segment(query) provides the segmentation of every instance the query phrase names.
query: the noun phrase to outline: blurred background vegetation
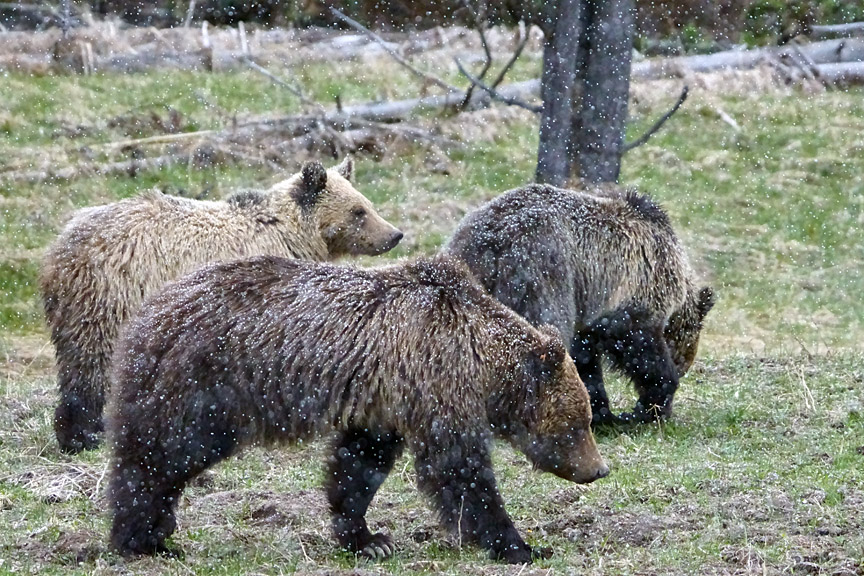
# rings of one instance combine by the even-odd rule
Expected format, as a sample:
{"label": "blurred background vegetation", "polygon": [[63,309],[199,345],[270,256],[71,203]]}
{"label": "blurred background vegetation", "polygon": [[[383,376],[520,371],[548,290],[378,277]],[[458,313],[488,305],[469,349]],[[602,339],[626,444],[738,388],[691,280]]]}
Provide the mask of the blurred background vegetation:
{"label": "blurred background vegetation", "polygon": [[[679,41],[685,48],[714,43],[778,43],[805,32],[814,23],[831,24],[864,20],[864,3],[860,0],[637,0],[639,35],[643,42],[662,39]],[[335,24],[326,7],[333,5],[365,24],[400,30],[425,28],[455,23],[470,24],[471,20],[462,0],[359,0],[326,2],[319,0],[199,0],[195,3],[194,18],[207,20],[213,24],[235,24],[242,21],[269,26]],[[115,15],[132,24],[174,25],[184,21],[190,6],[189,0],[157,0],[150,2],[135,0],[91,0],[87,2],[73,2],[74,10],[88,9],[98,15]],[[475,0],[474,7],[487,14],[491,23],[536,22],[547,2],[536,0]],[[6,3],[0,14],[14,10],[14,3]]]}

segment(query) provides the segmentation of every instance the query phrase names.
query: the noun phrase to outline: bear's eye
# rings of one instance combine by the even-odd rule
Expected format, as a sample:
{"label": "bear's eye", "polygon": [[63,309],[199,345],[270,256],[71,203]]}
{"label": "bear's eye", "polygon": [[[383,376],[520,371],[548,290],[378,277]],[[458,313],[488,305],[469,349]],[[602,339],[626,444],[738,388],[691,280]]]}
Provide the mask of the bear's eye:
{"label": "bear's eye", "polygon": [[363,208],[356,208],[352,210],[352,215],[356,218],[361,218],[365,216],[367,211]]}

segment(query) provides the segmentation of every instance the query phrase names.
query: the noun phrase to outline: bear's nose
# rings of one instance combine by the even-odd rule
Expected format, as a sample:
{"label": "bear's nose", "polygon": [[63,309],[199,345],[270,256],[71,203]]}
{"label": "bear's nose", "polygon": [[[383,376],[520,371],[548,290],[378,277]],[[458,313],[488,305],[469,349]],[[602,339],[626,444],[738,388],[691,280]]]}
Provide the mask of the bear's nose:
{"label": "bear's nose", "polygon": [[398,230],[392,234],[391,238],[392,246],[394,246],[398,244],[404,236],[403,232],[402,232]]}
{"label": "bear's nose", "polygon": [[594,479],[599,479],[608,476],[610,471],[607,465],[604,464],[601,468],[599,468]]}

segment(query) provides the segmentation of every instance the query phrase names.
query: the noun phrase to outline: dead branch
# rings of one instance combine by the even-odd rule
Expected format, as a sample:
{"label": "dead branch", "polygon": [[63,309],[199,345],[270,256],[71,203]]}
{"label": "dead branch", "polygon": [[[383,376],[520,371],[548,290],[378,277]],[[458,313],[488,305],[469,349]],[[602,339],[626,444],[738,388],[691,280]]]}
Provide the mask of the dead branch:
{"label": "dead branch", "polygon": [[716,107],[715,111],[720,119],[725,123],[731,127],[735,132],[741,132],[741,128],[739,124],[726,112],[722,108]]}
{"label": "dead branch", "polygon": [[196,6],[196,0],[190,0],[186,16],[184,22],[184,28],[189,28],[191,24],[195,10]]}
{"label": "dead branch", "polygon": [[625,144],[622,149],[622,154],[646,143],[663,125],[673,115],[674,115],[687,98],[689,89],[685,84],[678,99],[672,108],[657,120],[653,126],[640,137],[633,142]]}
{"label": "dead branch", "polygon": [[382,47],[394,60],[420,78],[449,92],[458,92],[457,88],[449,84],[437,77],[426,72],[419,70],[402,57],[394,50],[378,35],[364,27],[363,25],[349,17],[334,7],[330,7],[331,13],[343,21],[357,31],[366,35]]}
{"label": "dead branch", "polygon": [[199,130],[201,131],[179,133],[175,134],[168,134],[150,137],[112,142],[102,145],[103,148],[111,150],[150,144],[161,144],[174,142],[194,138],[199,138],[216,134],[216,130]]}
{"label": "dead branch", "polygon": [[[328,116],[304,115],[254,119],[228,127],[220,131],[208,130],[185,134],[171,134],[105,144],[99,148],[110,154],[117,150],[134,148],[135,155],[142,155],[149,150],[144,146],[158,146],[153,157],[139,157],[118,161],[107,160],[103,157],[69,160],[69,166],[58,165],[56,158],[63,154],[55,154],[50,163],[46,160],[44,169],[34,170],[32,166],[40,163],[32,159],[21,163],[22,169],[11,167],[0,172],[0,183],[67,181],[94,175],[126,175],[133,177],[143,171],[157,170],[174,165],[202,168],[227,160],[248,165],[267,165],[274,169],[283,165],[282,159],[295,157],[298,151],[309,151],[340,156],[347,153],[366,152],[383,156],[394,142],[429,143],[446,149],[456,145],[455,141],[420,127],[401,124],[389,124],[335,115]],[[51,156],[51,152],[40,148],[39,153],[43,159]],[[196,142],[183,143],[194,137]]]}
{"label": "dead branch", "polygon": [[472,84],[472,86],[477,86],[486,92],[493,99],[509,105],[520,107],[535,113],[540,113],[542,110],[542,106],[529,104],[515,97],[507,96],[495,89],[486,85],[479,79],[470,74],[457,59],[453,58],[459,70]]}
{"label": "dead branch", "polygon": [[322,106],[306,97],[300,88],[280,78],[255,62],[251,56],[246,56],[243,60],[247,66],[267,77],[277,84],[287,89],[297,97],[305,105],[316,108],[323,114],[324,110]]}
{"label": "dead branch", "polygon": [[499,73],[490,86],[493,89],[497,88],[503,80],[505,76],[509,71],[521,55],[530,40],[530,35],[524,21],[519,21],[519,28],[522,38],[516,49],[511,57]]}
{"label": "dead branch", "polygon": [[789,43],[797,58],[790,58],[805,74],[812,81],[817,82],[824,86],[825,85],[821,81],[820,73],[816,64],[810,56],[802,49],[800,44],[797,41],[793,41]]}
{"label": "dead branch", "polygon": [[[470,0],[462,0],[462,3],[471,16],[473,23],[479,34],[484,52],[484,65],[477,78],[482,81],[490,68],[492,64],[492,56],[485,33],[486,19],[480,17],[471,4]],[[470,102],[475,85],[473,82],[467,90],[465,95],[457,110],[462,111],[467,107]]]}

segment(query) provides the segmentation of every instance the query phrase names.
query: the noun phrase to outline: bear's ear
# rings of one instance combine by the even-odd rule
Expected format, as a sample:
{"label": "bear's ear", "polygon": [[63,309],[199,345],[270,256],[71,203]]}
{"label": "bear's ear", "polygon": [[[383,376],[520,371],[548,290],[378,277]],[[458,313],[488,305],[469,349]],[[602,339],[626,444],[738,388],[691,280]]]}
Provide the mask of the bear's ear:
{"label": "bear's ear", "polygon": [[335,167],[335,170],[344,178],[350,182],[353,178],[354,166],[353,160],[350,156],[346,156],[344,160],[340,164]]}
{"label": "bear's ear", "polygon": [[325,169],[321,163],[312,161],[304,163],[301,170],[301,182],[299,187],[293,194],[294,199],[301,208],[309,208],[315,204],[326,187],[327,183],[327,175]]}
{"label": "bear's ear", "polygon": [[704,286],[699,292],[697,306],[700,322],[703,320],[715,304],[715,295],[713,289],[709,286]]}
{"label": "bear's ear", "polygon": [[540,343],[532,352],[532,357],[538,364],[538,368],[543,372],[551,374],[555,372],[565,360],[566,352],[559,330],[553,326],[549,325],[543,325],[538,328],[543,337]]}

